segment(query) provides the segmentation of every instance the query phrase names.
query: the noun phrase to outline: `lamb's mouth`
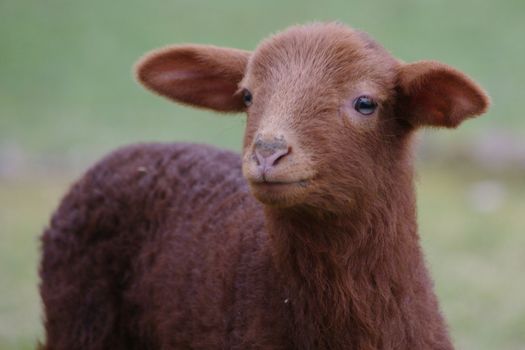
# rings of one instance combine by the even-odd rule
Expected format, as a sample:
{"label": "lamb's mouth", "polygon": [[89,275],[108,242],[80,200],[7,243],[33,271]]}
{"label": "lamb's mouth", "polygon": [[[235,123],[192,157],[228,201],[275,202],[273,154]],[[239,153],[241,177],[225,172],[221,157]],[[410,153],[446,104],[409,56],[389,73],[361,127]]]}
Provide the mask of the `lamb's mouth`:
{"label": "lamb's mouth", "polygon": [[312,186],[311,179],[301,179],[303,180],[289,181],[249,181],[252,194],[260,201],[267,205],[287,206],[295,204],[302,201],[303,198],[309,193]]}
{"label": "lamb's mouth", "polygon": [[263,188],[265,187],[270,188],[275,188],[296,187],[305,188],[309,186],[310,179],[302,179],[302,180],[280,181],[262,180],[264,181],[253,181],[252,180],[251,185]]}
{"label": "lamb's mouth", "polygon": [[283,208],[298,205],[304,202],[315,187],[311,179],[301,179],[303,180],[289,181],[249,181],[251,191],[255,198],[260,202],[271,207]]}

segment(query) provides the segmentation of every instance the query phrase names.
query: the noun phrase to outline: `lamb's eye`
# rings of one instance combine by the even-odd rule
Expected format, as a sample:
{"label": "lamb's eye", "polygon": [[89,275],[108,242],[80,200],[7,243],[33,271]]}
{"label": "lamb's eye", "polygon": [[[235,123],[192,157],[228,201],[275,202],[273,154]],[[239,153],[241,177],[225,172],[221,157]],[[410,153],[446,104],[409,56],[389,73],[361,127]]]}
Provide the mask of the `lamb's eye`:
{"label": "lamb's eye", "polygon": [[369,97],[367,96],[361,96],[354,100],[354,109],[358,112],[364,115],[371,115],[375,111],[377,107],[377,103]]}
{"label": "lamb's eye", "polygon": [[244,103],[247,107],[251,105],[252,103],[253,97],[250,91],[246,89],[243,89],[242,93],[243,97],[243,101]]}

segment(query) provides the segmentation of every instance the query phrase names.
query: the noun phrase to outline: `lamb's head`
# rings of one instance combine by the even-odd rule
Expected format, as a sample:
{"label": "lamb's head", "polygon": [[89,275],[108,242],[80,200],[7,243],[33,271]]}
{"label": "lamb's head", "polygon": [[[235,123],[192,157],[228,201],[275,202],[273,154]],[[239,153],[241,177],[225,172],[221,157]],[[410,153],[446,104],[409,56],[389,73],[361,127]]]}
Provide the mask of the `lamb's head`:
{"label": "lamb's head", "polygon": [[408,64],[400,62],[364,33],[336,23],[318,24],[293,27],[264,41],[252,52],[208,46],[188,45],[165,48],[146,55],[137,65],[138,79],[148,88],[175,101],[225,112],[246,112],[248,116],[243,149],[243,172],[256,198],[268,205],[280,207],[310,207],[330,209],[346,207],[355,203],[365,193],[376,193],[382,177],[388,176],[394,164],[405,161],[407,140],[412,131],[421,126],[457,127],[464,119],[484,113],[488,105],[488,97],[472,80],[456,70],[438,62],[424,61]]}

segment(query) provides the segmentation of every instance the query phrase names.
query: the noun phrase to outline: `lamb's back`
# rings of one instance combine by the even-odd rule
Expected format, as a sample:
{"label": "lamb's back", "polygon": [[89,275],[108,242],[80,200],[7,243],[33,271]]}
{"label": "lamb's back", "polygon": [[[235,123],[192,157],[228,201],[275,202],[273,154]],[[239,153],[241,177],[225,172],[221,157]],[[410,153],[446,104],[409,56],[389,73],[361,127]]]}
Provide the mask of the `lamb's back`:
{"label": "lamb's back", "polygon": [[[49,337],[68,346],[67,339],[62,339],[62,335],[74,334],[85,343],[99,342],[102,347],[142,348],[152,346],[196,346],[194,334],[207,332],[206,342],[224,342],[224,335],[233,320],[222,316],[232,311],[236,280],[240,272],[237,266],[247,251],[251,255],[266,245],[261,208],[251,196],[242,175],[239,155],[208,146],[185,144],[139,144],[115,151],[92,168],[73,186],[60,205],[43,237],[43,259],[41,267],[41,292],[46,310],[46,327]],[[173,327],[184,328],[189,338],[173,337]],[[66,331],[62,325],[67,325],[73,329]]]}

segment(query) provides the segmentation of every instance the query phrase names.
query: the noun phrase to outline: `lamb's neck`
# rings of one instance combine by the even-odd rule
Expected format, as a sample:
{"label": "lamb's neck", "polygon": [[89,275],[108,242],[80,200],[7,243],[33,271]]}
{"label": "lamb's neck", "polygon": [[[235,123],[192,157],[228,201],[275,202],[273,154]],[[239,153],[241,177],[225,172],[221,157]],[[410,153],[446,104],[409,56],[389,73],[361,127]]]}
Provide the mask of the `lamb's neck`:
{"label": "lamb's neck", "polygon": [[413,192],[393,195],[387,199],[382,198],[367,206],[368,210],[350,210],[346,213],[318,216],[295,210],[266,209],[266,220],[271,240],[275,263],[286,272],[306,283],[313,279],[323,278],[327,279],[372,277],[379,271],[383,273],[390,269],[398,271],[420,259],[420,255],[407,256],[407,253],[419,252],[419,245]]}
{"label": "lamb's neck", "polygon": [[[305,333],[297,336],[305,341],[303,346],[338,348],[331,341],[335,339],[347,344],[350,338],[358,346],[363,346],[358,339],[367,339],[374,346],[380,346],[382,335],[388,333],[393,324],[404,323],[403,304],[410,303],[413,295],[430,286],[419,247],[416,224],[413,192],[405,189],[404,193],[389,194],[389,203],[384,198],[369,206],[367,211],[350,211],[345,214],[322,218],[305,217],[304,213],[291,211],[266,209],[267,222],[276,269],[281,275],[287,298],[298,330]],[[326,344],[316,343],[325,338]]]}

